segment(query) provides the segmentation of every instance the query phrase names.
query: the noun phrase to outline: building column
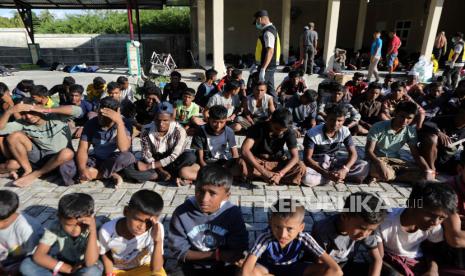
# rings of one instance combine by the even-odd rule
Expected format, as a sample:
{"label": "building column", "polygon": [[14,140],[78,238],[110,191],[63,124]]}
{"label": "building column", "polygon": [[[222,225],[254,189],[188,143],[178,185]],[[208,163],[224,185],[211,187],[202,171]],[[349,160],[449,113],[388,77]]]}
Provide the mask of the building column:
{"label": "building column", "polygon": [[429,12],[428,13],[427,21],[422,43],[421,54],[428,58],[432,56],[431,55],[433,50],[435,38],[437,34],[439,24],[443,6],[445,0],[430,0]]}
{"label": "building column", "polygon": [[326,72],[330,66],[332,68],[334,60],[334,54],[336,46],[337,34],[339,16],[340,4],[340,0],[328,0],[327,15],[326,19],[325,34],[325,42],[324,46],[323,59],[326,66]]}
{"label": "building column", "polygon": [[213,3],[213,9],[212,7],[213,15],[213,66],[220,76],[223,76],[226,72],[224,61],[224,4],[224,0],[214,0]]}
{"label": "building column", "polygon": [[363,38],[365,27],[367,8],[367,0],[359,0],[359,6],[357,23],[356,34],[355,38],[354,51],[360,50],[362,48],[363,44]]}
{"label": "building column", "polygon": [[289,56],[289,52],[290,32],[290,22],[291,4],[291,0],[282,0],[282,24],[281,31],[282,29],[281,44],[282,44],[281,51],[283,58],[284,63],[287,64]]}
{"label": "building column", "polygon": [[205,20],[206,22],[205,13],[205,0],[196,0],[197,8],[196,12],[197,14],[197,32],[198,46],[197,44],[198,50],[198,59],[199,65],[204,66],[206,66],[206,31]]}

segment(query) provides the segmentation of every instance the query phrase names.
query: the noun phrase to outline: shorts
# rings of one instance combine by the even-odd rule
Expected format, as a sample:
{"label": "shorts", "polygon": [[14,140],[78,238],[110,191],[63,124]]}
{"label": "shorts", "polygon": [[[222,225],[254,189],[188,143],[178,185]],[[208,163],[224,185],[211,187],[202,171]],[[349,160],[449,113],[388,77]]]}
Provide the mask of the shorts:
{"label": "shorts", "polygon": [[395,53],[391,54],[387,57],[389,58],[388,61],[387,66],[390,67],[394,65],[394,61],[396,60],[398,54],[393,54]]}
{"label": "shorts", "polygon": [[276,276],[300,275],[303,275],[305,271],[312,263],[308,262],[297,262],[287,265],[279,265],[271,264],[264,260],[258,259],[257,263],[261,265],[267,269],[269,274]]}
{"label": "shorts", "polygon": [[[418,166],[414,163],[409,162],[401,159],[396,158],[378,157],[381,161],[386,167],[388,171],[388,179],[385,181],[391,181],[395,180],[397,181],[411,183],[419,180],[420,179],[424,178],[424,175]],[[376,178],[377,172],[376,167],[372,164],[370,164],[370,175]]]}
{"label": "shorts", "polygon": [[31,151],[28,151],[28,159],[31,164],[32,169],[34,170],[38,169],[42,167],[53,157],[57,154],[57,152],[48,150],[43,150],[38,147],[35,143],[32,143],[32,147]]}

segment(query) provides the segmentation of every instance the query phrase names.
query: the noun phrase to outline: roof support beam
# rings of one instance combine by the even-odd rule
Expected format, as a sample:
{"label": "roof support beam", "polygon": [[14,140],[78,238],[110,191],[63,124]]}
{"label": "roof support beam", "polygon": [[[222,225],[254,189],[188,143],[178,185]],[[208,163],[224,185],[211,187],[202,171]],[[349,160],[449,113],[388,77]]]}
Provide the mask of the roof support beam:
{"label": "roof support beam", "polygon": [[15,4],[19,14],[22,20],[29,37],[30,38],[32,43],[34,44],[35,42],[34,34],[34,30],[32,14],[31,6],[21,1],[17,0],[15,0]]}

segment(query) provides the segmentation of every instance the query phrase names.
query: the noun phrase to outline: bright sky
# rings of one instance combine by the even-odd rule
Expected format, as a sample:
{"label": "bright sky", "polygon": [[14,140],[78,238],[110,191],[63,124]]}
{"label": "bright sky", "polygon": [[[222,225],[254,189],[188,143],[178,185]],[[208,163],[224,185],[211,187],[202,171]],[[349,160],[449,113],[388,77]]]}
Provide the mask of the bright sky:
{"label": "bright sky", "polygon": [[[50,11],[55,17],[60,18],[64,18],[66,14],[79,14],[84,12],[84,10],[58,10],[50,9]],[[9,18],[13,17],[13,13],[17,10],[13,9],[0,9],[0,16]],[[42,11],[38,9],[35,10],[32,10],[37,14],[38,14]]]}

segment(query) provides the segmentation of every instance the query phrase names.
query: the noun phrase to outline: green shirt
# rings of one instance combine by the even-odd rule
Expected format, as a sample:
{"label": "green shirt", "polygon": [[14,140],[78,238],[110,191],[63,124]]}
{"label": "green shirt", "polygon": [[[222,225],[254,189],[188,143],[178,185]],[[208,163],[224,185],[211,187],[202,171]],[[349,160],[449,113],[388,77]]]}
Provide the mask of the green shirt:
{"label": "green shirt", "polygon": [[67,262],[71,264],[75,264],[84,261],[85,254],[86,250],[89,231],[81,232],[80,236],[74,238],[67,234],[63,229],[60,222],[57,221],[49,227],[45,232],[40,241],[40,243],[44,244],[51,247],[49,254],[50,255],[60,260]]}
{"label": "green shirt", "polygon": [[400,150],[405,144],[412,145],[416,146],[417,142],[417,134],[416,130],[414,126],[407,126],[397,133],[391,128],[391,120],[376,123],[372,126],[367,136],[367,140],[370,141],[376,142],[375,153],[378,157],[400,158]]}
{"label": "green shirt", "polygon": [[39,149],[57,152],[67,147],[71,139],[71,135],[67,120],[78,117],[82,111],[79,106],[72,106],[72,115],[70,116],[52,113],[45,116],[45,123],[42,125],[29,124],[23,120],[7,123],[4,129],[0,130],[0,135],[6,135],[17,131],[21,131],[29,137],[33,143],[37,145]]}
{"label": "green shirt", "polygon": [[180,100],[176,102],[176,121],[177,121],[182,124],[186,124],[189,123],[190,119],[195,116],[199,116],[200,112],[200,108],[199,107],[196,103],[192,102],[190,106],[188,107],[183,104],[182,100]]}

